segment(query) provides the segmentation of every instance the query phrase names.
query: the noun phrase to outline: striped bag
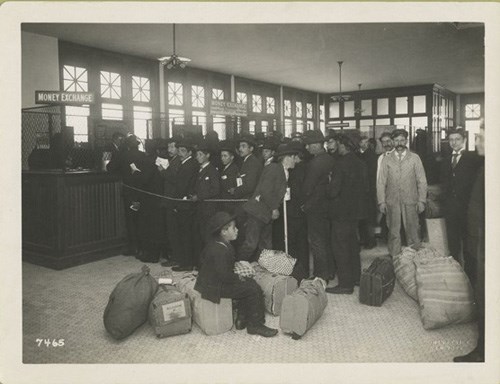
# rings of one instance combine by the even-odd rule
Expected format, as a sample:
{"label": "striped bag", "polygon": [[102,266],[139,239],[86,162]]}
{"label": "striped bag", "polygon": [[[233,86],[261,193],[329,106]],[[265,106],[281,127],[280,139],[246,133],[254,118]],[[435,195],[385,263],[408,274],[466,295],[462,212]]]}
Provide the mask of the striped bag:
{"label": "striped bag", "polygon": [[401,253],[397,255],[393,259],[394,270],[398,282],[410,297],[417,301],[418,300],[417,285],[415,276],[416,268],[414,261],[418,260],[422,260],[430,258],[445,257],[427,244],[422,243],[420,248],[417,250],[412,247],[404,247]]}
{"label": "striped bag", "polygon": [[465,323],[473,320],[475,311],[472,288],[468,278],[457,261],[452,257],[444,257],[440,258],[431,258],[415,260],[417,288],[420,307],[420,314],[424,329],[436,329],[451,324]]}
{"label": "striped bag", "polygon": [[253,278],[255,275],[255,270],[253,266],[247,261],[236,261],[234,265],[234,273],[238,274],[240,276]]}
{"label": "striped bag", "polygon": [[263,267],[270,272],[279,274],[287,276],[291,275],[297,260],[293,258],[284,252],[277,250],[272,250],[264,249],[261,253],[258,260],[259,265]]}

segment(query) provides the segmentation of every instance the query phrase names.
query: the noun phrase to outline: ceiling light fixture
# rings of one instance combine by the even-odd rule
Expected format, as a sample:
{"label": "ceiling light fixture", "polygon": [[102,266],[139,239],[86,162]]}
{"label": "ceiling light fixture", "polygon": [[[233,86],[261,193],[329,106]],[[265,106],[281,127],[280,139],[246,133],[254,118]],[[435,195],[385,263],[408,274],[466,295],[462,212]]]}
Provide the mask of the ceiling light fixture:
{"label": "ceiling light fixture", "polygon": [[339,94],[331,97],[331,100],[335,102],[343,102],[348,101],[352,99],[352,95],[342,95],[342,67],[343,61],[338,61],[339,71]]}
{"label": "ceiling light fixture", "polygon": [[173,24],[173,54],[169,56],[158,58],[159,62],[160,60],[161,65],[166,66],[167,69],[180,68],[182,69],[185,68],[187,63],[191,61],[191,59],[183,57],[178,56],[176,53],[175,24]]}

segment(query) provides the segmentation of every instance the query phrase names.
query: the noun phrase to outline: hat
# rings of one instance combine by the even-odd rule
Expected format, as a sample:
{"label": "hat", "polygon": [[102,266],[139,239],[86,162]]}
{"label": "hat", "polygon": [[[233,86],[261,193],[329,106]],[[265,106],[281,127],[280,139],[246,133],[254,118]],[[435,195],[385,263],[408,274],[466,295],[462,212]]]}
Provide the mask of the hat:
{"label": "hat", "polygon": [[224,226],[234,220],[235,220],[235,215],[232,215],[224,211],[219,211],[209,219],[207,226],[208,232],[213,235],[220,231]]}
{"label": "hat", "polygon": [[234,142],[230,140],[224,140],[219,143],[219,152],[226,151],[236,155],[236,146]]}
{"label": "hat", "polygon": [[238,144],[244,142],[250,145],[251,146],[256,147],[256,141],[254,137],[255,136],[249,135],[245,135],[238,139]]}
{"label": "hat", "polygon": [[197,151],[206,152],[204,153],[210,152],[210,148],[211,150],[209,143],[205,140],[203,140],[201,141],[195,145],[195,150]]}
{"label": "hat", "polygon": [[404,136],[405,139],[408,138],[408,132],[406,130],[402,129],[397,129],[392,132],[391,137],[393,139],[398,136]]}
{"label": "hat", "polygon": [[[452,134],[459,134],[462,138],[466,138],[467,137],[464,129],[460,128],[456,128],[458,129],[452,129],[448,131],[448,136]],[[418,130],[417,131],[418,133]]]}
{"label": "hat", "polygon": [[359,146],[360,138],[361,138],[358,132],[354,130],[347,130],[338,134],[336,139],[340,145],[341,144],[342,144],[348,147],[352,150],[356,150]]}
{"label": "hat", "polygon": [[140,142],[136,136],[132,134],[128,134],[126,138],[125,137],[125,142],[126,146],[130,148],[137,147],[140,143]]}
{"label": "hat", "polygon": [[298,148],[294,147],[290,144],[293,144],[291,143],[287,144],[280,144],[275,152],[274,157],[277,158],[288,155],[298,155],[300,151]]}
{"label": "hat", "polygon": [[195,146],[195,144],[193,141],[186,138],[185,138],[183,139],[182,139],[177,142],[176,143],[176,147],[179,148],[183,147],[189,150],[193,151]]}
{"label": "hat", "polygon": [[379,138],[380,142],[384,137],[388,137],[392,139],[392,135],[391,132],[386,131],[384,132],[383,132]]}
{"label": "hat", "polygon": [[271,138],[266,138],[263,142],[262,149],[267,149],[275,151],[277,147],[277,144],[275,139]]}
{"label": "hat", "polygon": [[299,155],[306,155],[306,151],[305,147],[303,143],[298,141],[291,141],[287,144],[290,149],[296,150]]}
{"label": "hat", "polygon": [[158,139],[154,139],[154,141],[156,149],[168,149],[168,141],[167,139],[157,138]]}
{"label": "hat", "polygon": [[307,144],[322,143],[326,140],[323,134],[320,130],[310,130],[305,132],[303,136],[304,138],[304,143]]}

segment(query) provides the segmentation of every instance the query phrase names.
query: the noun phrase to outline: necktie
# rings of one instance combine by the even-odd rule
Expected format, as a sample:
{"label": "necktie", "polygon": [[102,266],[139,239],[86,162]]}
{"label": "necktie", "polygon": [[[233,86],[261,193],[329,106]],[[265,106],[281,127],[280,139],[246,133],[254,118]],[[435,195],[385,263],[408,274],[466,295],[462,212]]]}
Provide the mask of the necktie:
{"label": "necktie", "polygon": [[453,155],[452,153],[452,168],[454,169],[456,167],[457,163],[457,159],[459,155],[458,153],[454,153]]}
{"label": "necktie", "polygon": [[399,161],[403,160],[402,159],[402,153],[398,153]]}

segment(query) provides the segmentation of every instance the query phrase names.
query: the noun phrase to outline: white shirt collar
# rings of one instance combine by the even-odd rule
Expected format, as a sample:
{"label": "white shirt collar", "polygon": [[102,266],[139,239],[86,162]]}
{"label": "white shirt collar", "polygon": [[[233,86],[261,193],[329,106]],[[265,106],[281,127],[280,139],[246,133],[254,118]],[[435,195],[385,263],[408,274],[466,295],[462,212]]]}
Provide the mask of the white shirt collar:
{"label": "white shirt collar", "polygon": [[200,172],[209,165],[209,162],[207,162],[205,163],[200,166],[200,170],[199,170]]}
{"label": "white shirt collar", "polygon": [[224,166],[223,170],[226,170],[233,162],[232,160],[230,163]]}
{"label": "white shirt collar", "polygon": [[453,151],[453,154],[462,155],[462,154],[465,149],[466,148],[462,148],[457,151]]}
{"label": "white shirt collar", "polygon": [[271,164],[271,163],[273,159],[271,156],[270,158],[266,160],[264,165],[268,165]]}
{"label": "white shirt collar", "polygon": [[243,162],[247,162],[245,161],[251,156],[253,155],[251,154],[247,155],[244,159]]}

